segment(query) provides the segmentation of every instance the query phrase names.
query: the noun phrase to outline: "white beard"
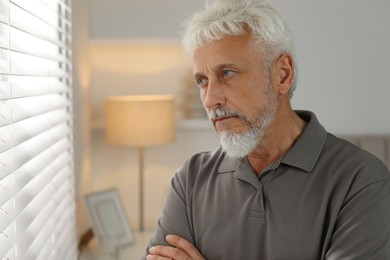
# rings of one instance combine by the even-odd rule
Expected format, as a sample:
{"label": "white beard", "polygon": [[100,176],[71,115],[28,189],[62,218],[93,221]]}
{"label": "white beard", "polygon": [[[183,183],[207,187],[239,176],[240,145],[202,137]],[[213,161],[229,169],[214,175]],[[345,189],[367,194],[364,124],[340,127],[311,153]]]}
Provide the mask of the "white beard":
{"label": "white beard", "polygon": [[260,105],[253,121],[241,113],[234,110],[218,107],[209,112],[209,118],[212,119],[225,116],[237,116],[242,120],[244,124],[248,126],[249,130],[239,133],[230,133],[225,130],[219,135],[221,145],[228,157],[235,158],[244,158],[258,146],[264,135],[265,130],[269,125],[273,119],[278,107],[277,99],[272,94],[271,88],[267,88],[265,92],[267,102],[260,107]]}
{"label": "white beard", "polygon": [[230,134],[224,131],[220,136],[220,143],[223,149],[226,153],[228,157],[235,158],[243,158],[256,148],[258,142],[262,137],[263,133],[261,132],[255,131],[252,129],[247,132],[243,133],[236,133]]}

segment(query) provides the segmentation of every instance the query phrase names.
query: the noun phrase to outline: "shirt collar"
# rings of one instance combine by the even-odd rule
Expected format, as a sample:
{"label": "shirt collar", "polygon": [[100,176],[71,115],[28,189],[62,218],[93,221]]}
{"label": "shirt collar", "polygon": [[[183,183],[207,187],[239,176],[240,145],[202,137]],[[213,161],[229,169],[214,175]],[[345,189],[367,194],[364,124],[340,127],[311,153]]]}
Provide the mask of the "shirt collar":
{"label": "shirt collar", "polygon": [[[317,162],[322,151],[326,140],[327,132],[319,122],[315,114],[309,111],[295,111],[303,120],[307,122],[307,125],[302,134],[288,152],[283,157],[280,162],[282,164],[287,164],[306,171],[311,172]],[[218,173],[236,172],[242,162],[245,162],[245,159],[239,158],[232,158],[225,156],[218,168]]]}
{"label": "shirt collar", "polygon": [[306,171],[311,172],[317,162],[322,151],[327,137],[327,132],[319,122],[314,113],[307,111],[295,111],[303,120],[307,122],[307,125],[303,132],[289,151],[285,155],[282,159],[281,163],[287,164],[301,169]]}
{"label": "shirt collar", "polygon": [[241,161],[245,161],[245,159],[241,158],[233,158],[226,156],[226,153],[221,163],[218,168],[218,173],[223,173],[234,172],[239,168]]}

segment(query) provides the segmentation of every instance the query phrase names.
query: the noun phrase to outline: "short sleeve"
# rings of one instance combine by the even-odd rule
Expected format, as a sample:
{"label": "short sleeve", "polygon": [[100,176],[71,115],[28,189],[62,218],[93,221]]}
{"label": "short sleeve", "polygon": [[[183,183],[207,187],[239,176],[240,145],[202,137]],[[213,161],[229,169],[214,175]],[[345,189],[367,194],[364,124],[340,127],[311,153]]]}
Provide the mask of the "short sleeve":
{"label": "short sleeve", "polygon": [[340,211],[331,240],[330,246],[326,254],[326,259],[330,260],[347,259],[390,259],[390,183],[387,179],[367,185],[359,190],[345,202]]}
{"label": "short sleeve", "polygon": [[148,251],[152,246],[159,245],[168,245],[164,238],[169,234],[173,234],[178,235],[184,238],[193,243],[192,238],[189,222],[188,212],[187,211],[188,205],[187,205],[186,182],[186,174],[182,167],[176,174],[172,180],[171,183],[167,198],[164,204],[162,213],[159,219],[156,231],[153,237],[150,241],[146,249],[145,258],[148,253]]}

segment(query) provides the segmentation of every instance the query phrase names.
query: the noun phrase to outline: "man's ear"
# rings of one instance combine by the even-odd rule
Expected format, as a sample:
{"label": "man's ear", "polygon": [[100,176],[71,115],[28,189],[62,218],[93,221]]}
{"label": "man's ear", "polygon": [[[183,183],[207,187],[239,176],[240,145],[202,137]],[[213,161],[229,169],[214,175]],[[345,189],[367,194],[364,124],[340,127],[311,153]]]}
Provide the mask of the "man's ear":
{"label": "man's ear", "polygon": [[290,54],[286,53],[284,54],[283,54],[278,58],[274,64],[274,83],[277,88],[279,94],[284,95],[282,94],[287,94],[292,86],[293,81],[295,76],[294,73],[294,62],[293,58]]}

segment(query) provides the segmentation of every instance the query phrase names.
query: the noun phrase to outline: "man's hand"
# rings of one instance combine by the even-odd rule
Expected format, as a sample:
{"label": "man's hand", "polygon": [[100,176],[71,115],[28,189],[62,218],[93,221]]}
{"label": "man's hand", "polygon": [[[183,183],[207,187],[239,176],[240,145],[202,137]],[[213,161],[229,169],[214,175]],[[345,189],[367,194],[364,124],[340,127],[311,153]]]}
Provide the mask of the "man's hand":
{"label": "man's hand", "polygon": [[175,235],[166,235],[166,241],[172,246],[163,246],[159,245],[151,248],[150,247],[149,254],[146,259],[149,260],[166,260],[170,259],[175,260],[206,260],[200,253],[195,246],[185,239],[179,236]]}

